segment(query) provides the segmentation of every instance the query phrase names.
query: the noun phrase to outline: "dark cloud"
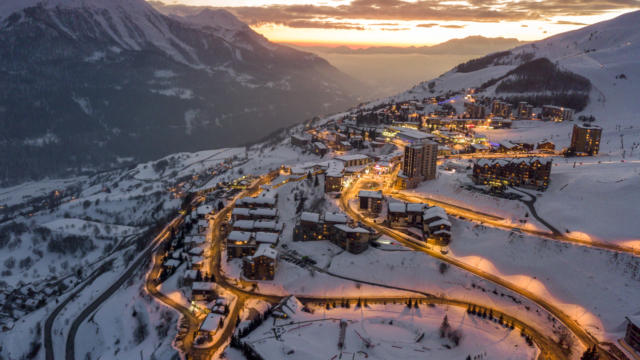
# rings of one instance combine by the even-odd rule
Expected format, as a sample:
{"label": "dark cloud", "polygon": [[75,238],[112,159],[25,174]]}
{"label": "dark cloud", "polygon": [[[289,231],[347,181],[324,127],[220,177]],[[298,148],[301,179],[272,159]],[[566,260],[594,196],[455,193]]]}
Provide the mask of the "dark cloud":
{"label": "dark cloud", "polygon": [[416,27],[429,28],[436,27],[439,25],[436,23],[423,23],[425,24],[420,24],[416,25]]}
{"label": "dark cloud", "polygon": [[297,20],[293,20],[285,23],[284,25],[294,28],[309,28],[332,29],[360,30],[366,30],[362,25],[354,23],[335,22],[325,21],[319,21]]}
{"label": "dark cloud", "polygon": [[440,25],[441,28],[445,28],[458,29],[466,27],[466,25],[460,25],[453,24],[449,25]]}
{"label": "dark cloud", "polygon": [[529,26],[525,24],[522,24],[521,27],[526,28]]}
{"label": "dark cloud", "polygon": [[[500,0],[468,0],[468,4],[443,5],[437,0],[353,0],[347,5],[332,6],[326,5],[276,5],[249,7],[234,7],[228,8],[246,22],[253,25],[270,23],[286,25],[301,21],[353,21],[357,19],[388,21],[461,21],[490,22],[532,20],[541,20],[561,16],[583,16],[594,15],[617,9],[640,8],[640,0],[548,0],[542,1],[530,0],[515,1],[506,5]],[[429,22],[418,27],[429,27]]]}
{"label": "dark cloud", "polygon": [[566,21],[560,20],[562,21],[557,21],[553,24],[566,25],[576,25],[583,26],[588,24],[578,22]]}

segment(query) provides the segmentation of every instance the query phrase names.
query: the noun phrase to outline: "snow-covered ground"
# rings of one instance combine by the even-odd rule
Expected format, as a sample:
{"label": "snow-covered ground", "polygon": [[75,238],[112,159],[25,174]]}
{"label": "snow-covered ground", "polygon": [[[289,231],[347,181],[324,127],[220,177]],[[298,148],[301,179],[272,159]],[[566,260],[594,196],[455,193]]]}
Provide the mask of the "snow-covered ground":
{"label": "snow-covered ground", "polygon": [[[574,237],[614,243],[634,248],[640,248],[640,224],[635,220],[640,213],[637,208],[640,198],[640,160],[628,159],[622,162],[614,157],[600,156],[592,158],[554,158],[549,187],[546,191],[523,190],[536,196],[535,207],[539,216],[556,228]],[[404,191],[407,194],[413,194],[477,210],[504,218],[506,223],[515,223],[526,220],[528,226],[544,231],[549,230],[529,215],[527,207],[519,201],[495,197],[462,188],[472,183],[467,173],[440,171],[437,180],[422,183],[417,189]]]}
{"label": "snow-covered ground", "polygon": [[453,219],[453,240],[450,246],[450,256],[489,273],[497,275],[553,303],[600,339],[614,340],[622,337],[624,330],[625,316],[638,312],[637,300],[640,296],[640,259],[630,255],[548,240],[481,226]]}
{"label": "snow-covered ground", "polygon": [[[374,304],[361,308],[352,307],[348,309],[338,307],[327,310],[323,308],[312,308],[314,314],[298,311],[285,320],[266,321],[243,340],[256,350],[266,360],[283,359],[329,359],[341,356],[375,359],[455,359],[463,359],[469,356],[481,359],[533,359],[537,353],[537,348],[528,346],[517,331],[507,329],[491,321],[471,316],[465,313],[464,309],[449,307],[433,307],[421,306],[417,309],[410,309],[401,304]],[[446,315],[452,331],[458,331],[463,335],[458,347],[446,337],[440,338],[439,329]],[[347,322],[343,349],[338,348],[341,320]],[[278,329],[279,339],[274,336],[273,328]],[[372,346],[367,347],[362,339],[370,342]]]}

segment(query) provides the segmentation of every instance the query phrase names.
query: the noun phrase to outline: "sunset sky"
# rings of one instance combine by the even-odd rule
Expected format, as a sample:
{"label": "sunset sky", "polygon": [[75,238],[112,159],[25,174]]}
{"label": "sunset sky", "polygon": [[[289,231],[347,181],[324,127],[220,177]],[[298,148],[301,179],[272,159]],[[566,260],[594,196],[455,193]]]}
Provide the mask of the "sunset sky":
{"label": "sunset sky", "polygon": [[546,1],[522,0],[518,1],[498,0],[457,0],[445,1],[423,0],[326,0],[314,2],[303,0],[163,0],[168,4],[204,5],[226,8],[272,41],[305,44],[348,45],[352,47],[378,45],[406,46],[411,45],[430,45],[443,42],[453,38],[461,38],[472,35],[482,35],[488,37],[514,37],[525,41],[539,39],[617,16],[622,13],[640,8],[640,0],[554,0]]}

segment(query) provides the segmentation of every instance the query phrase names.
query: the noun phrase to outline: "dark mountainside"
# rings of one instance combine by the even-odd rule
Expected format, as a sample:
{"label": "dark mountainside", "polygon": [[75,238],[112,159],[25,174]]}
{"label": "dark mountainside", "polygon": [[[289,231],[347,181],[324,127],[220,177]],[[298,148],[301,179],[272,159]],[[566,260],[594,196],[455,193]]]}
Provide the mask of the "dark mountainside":
{"label": "dark mountainside", "polygon": [[32,0],[30,4],[10,13],[0,14],[0,129],[0,184],[4,185],[45,176],[60,176],[121,166],[177,152],[242,145],[256,140],[275,130],[317,115],[339,110],[354,104],[361,85],[336,69],[320,57],[271,43],[223,10],[203,12],[195,21],[162,15],[142,0],[115,0],[79,2],[49,2],[45,5]]}

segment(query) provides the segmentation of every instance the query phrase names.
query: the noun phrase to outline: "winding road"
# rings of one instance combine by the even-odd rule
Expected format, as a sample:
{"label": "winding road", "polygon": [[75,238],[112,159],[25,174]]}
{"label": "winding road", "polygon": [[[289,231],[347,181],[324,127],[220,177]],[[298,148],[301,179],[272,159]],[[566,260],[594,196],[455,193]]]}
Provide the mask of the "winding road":
{"label": "winding road", "polygon": [[598,347],[601,359],[616,359],[602,347],[597,339],[579,325],[559,308],[535,294],[501,278],[453,258],[444,255],[439,252],[417,244],[412,238],[407,235],[376,223],[363,216],[349,205],[349,199],[353,199],[359,189],[359,182],[355,182],[348,188],[343,191],[340,202],[343,211],[353,218],[390,237],[410,248],[417,251],[421,251],[437,259],[462,269],[475,275],[512,291],[528,299],[547,311],[555,317],[567,327],[580,341],[587,348],[595,345]]}

